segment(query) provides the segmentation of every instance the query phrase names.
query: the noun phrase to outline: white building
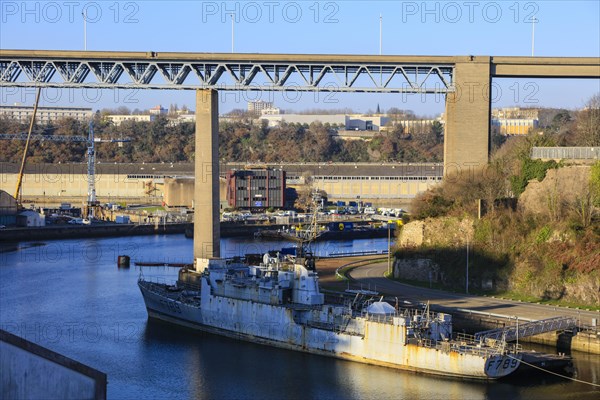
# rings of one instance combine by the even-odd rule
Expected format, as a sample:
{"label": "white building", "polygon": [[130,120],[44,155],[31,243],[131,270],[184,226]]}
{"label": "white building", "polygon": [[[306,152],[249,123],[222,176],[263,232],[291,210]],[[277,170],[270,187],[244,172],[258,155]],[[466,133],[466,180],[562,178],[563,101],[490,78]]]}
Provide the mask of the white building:
{"label": "white building", "polygon": [[323,115],[311,114],[278,114],[274,115],[264,115],[260,118],[268,121],[268,126],[271,127],[279,126],[283,122],[290,124],[300,123],[301,124],[310,124],[314,122],[320,122],[324,124],[328,123],[331,125],[336,125],[342,127],[346,127],[346,123],[348,116],[340,114],[327,114]]}
{"label": "white building", "polygon": [[110,121],[116,126],[118,126],[125,121],[146,122],[150,122],[156,120],[156,115],[106,115],[105,118]]}
{"label": "white building", "polygon": [[357,114],[347,115],[346,130],[373,131],[381,131],[384,126],[389,123],[390,118],[386,116],[374,115],[376,116],[370,116]]}
{"label": "white building", "polygon": [[275,107],[271,108],[262,109],[260,112],[261,115],[276,115],[281,114],[281,110],[279,108]]}
{"label": "white building", "polygon": [[356,131],[380,131],[389,122],[389,118],[384,116],[369,116],[357,114],[348,115],[342,114],[277,114],[273,115],[262,115],[261,119],[267,120],[270,127],[278,126],[283,122],[293,124],[297,123],[310,125],[311,123],[318,122],[325,124],[335,125],[343,130]]}
{"label": "white building", "polygon": [[194,118],[196,118],[195,114],[180,114],[175,118],[169,119],[169,125],[173,126],[178,125],[182,123],[188,122],[195,123],[196,119]]}
{"label": "white building", "polygon": [[[91,108],[67,107],[38,107],[36,114],[36,122],[39,124],[46,124],[67,118],[72,118],[83,122],[88,121],[93,117],[93,112]],[[10,119],[17,120],[22,123],[29,123],[33,114],[34,107],[17,105],[11,106],[0,106],[0,117],[4,117]]]}
{"label": "white building", "polygon": [[275,108],[273,102],[268,102],[260,100],[256,101],[252,101],[248,102],[248,111],[250,112],[254,112],[261,113],[262,110],[271,109]]}

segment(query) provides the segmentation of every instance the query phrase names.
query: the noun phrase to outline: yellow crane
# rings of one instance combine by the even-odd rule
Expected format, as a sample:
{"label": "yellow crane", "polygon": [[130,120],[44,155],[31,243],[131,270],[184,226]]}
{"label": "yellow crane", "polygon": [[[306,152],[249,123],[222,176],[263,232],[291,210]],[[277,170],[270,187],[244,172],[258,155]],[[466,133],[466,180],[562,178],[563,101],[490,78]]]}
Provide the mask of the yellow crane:
{"label": "yellow crane", "polygon": [[17,201],[18,206],[21,207],[20,195],[19,197],[22,184],[22,180],[30,141],[32,131],[39,102],[41,91],[41,87],[38,87],[36,97],[34,108],[29,127],[28,134],[26,142],[21,164],[20,169],[17,180],[15,193],[14,197]]}

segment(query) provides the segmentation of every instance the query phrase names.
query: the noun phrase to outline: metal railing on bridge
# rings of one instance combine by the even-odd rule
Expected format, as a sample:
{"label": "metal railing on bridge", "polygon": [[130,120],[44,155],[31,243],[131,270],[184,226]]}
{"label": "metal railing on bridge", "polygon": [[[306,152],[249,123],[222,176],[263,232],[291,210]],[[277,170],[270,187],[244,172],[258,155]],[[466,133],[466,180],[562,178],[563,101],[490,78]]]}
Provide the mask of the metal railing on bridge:
{"label": "metal railing on bridge", "polygon": [[478,341],[498,340],[513,341],[525,337],[532,336],[548,332],[570,329],[577,326],[577,319],[573,317],[556,317],[552,318],[529,322],[522,324],[518,324],[518,319],[516,325],[514,326],[491,330],[476,333],[474,338]]}
{"label": "metal railing on bridge", "polygon": [[532,147],[530,158],[535,159],[562,160],[595,160],[600,159],[600,147]]}

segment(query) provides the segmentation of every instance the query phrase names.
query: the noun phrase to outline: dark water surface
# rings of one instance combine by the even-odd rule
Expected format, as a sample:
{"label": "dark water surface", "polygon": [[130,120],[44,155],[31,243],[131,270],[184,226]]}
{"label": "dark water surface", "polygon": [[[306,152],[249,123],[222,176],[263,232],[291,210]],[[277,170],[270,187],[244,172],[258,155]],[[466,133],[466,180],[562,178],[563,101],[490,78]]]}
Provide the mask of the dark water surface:
{"label": "dark water surface", "polygon": [[[294,352],[193,332],[176,327],[148,321],[144,304],[136,284],[140,271],[136,268],[117,270],[116,261],[117,255],[126,254],[136,261],[192,262],[192,241],[180,235],[53,241],[38,245],[26,242],[19,251],[0,254],[0,327],[107,373],[109,398],[206,399],[486,399],[600,399],[600,388],[544,374],[539,374],[492,383],[440,378]],[[319,254],[387,249],[387,239],[322,243],[315,249]],[[222,254],[227,257],[285,246],[284,242],[263,243],[244,239],[223,239]],[[576,378],[600,384],[600,357],[575,353]],[[143,275],[170,280],[176,276],[176,269],[144,268]]]}

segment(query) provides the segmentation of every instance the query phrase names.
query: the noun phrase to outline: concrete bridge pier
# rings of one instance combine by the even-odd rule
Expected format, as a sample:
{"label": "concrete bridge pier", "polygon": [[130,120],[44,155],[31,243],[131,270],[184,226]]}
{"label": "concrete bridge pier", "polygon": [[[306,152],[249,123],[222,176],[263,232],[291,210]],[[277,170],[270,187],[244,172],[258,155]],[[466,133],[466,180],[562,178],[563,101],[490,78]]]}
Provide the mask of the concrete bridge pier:
{"label": "concrete bridge pier", "polygon": [[208,264],[208,259],[220,257],[219,195],[218,152],[219,145],[218,138],[218,91],[213,89],[196,90],[196,120],[195,143],[195,176],[194,199],[194,259],[198,271]]}
{"label": "concrete bridge pier", "polygon": [[444,143],[444,177],[468,176],[469,171],[487,165],[490,148],[491,78],[491,58],[487,56],[469,56],[467,57],[457,57],[453,78],[455,83],[456,91],[447,95],[445,117],[446,121]]}

